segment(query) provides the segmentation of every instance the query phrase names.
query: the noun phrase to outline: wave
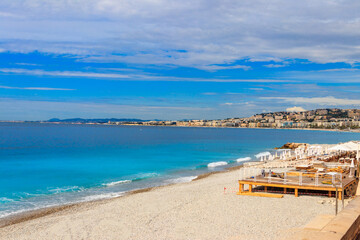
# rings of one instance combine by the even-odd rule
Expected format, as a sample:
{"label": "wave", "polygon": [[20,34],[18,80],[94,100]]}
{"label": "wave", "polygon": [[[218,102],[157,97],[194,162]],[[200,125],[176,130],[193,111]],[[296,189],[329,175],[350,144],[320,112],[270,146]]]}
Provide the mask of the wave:
{"label": "wave", "polygon": [[214,162],[210,163],[207,165],[209,169],[210,168],[214,168],[220,166],[228,165],[228,162],[222,161],[218,161],[220,162]]}
{"label": "wave", "polygon": [[266,156],[271,155],[271,153],[267,151],[265,152],[261,152],[255,155],[256,158],[258,158]]}
{"label": "wave", "polygon": [[[54,207],[69,204],[70,204],[93,201],[97,200],[113,198],[122,196],[126,194],[126,192],[118,192],[116,193],[107,193],[95,195],[92,195],[86,196],[80,199],[66,202],[58,203],[60,202],[52,203],[37,203],[35,202],[31,203],[32,207],[30,208],[26,207],[26,208],[16,210],[14,209],[10,209],[3,211],[0,212],[0,219],[13,215],[35,210]],[[5,200],[16,201],[3,197],[0,198],[0,203],[2,202],[1,201],[7,199]]]}
{"label": "wave", "polygon": [[4,197],[0,197],[0,202],[3,203],[9,202],[13,202],[16,200]]}
{"label": "wave", "polygon": [[87,196],[83,198],[82,197],[82,201],[86,201],[84,202],[98,200],[102,199],[106,199],[118,197],[122,196],[127,192],[119,192],[117,193],[106,193],[97,195],[93,195]]}
{"label": "wave", "polygon": [[75,186],[66,186],[64,187],[57,187],[52,189],[48,189],[48,191],[54,194],[65,192],[70,192],[81,191],[85,189],[83,187]]}
{"label": "wave", "polygon": [[116,181],[108,183],[104,183],[101,185],[109,187],[112,186],[121,184],[130,183],[133,181],[131,180],[123,180],[119,181]]}
{"label": "wave", "polygon": [[172,179],[167,180],[166,182],[169,183],[181,183],[190,182],[198,177],[196,176],[186,176],[188,177],[183,177]]}
{"label": "wave", "polygon": [[139,181],[147,179],[158,176],[160,175],[157,173],[143,173],[145,174],[140,174],[136,177],[130,180],[124,180],[116,181],[108,183],[104,183],[101,185],[108,187],[109,187],[117,185],[129,183],[137,181]]}
{"label": "wave", "polygon": [[159,176],[159,174],[157,173],[143,173],[145,174],[140,174],[139,177],[134,178],[132,181],[138,181],[143,180],[154,177]]}
{"label": "wave", "polygon": [[250,161],[251,159],[251,157],[242,157],[244,158],[240,158],[236,159],[236,163],[237,162],[240,163],[238,162]]}
{"label": "wave", "polygon": [[209,166],[205,164],[204,165],[200,165],[195,167],[196,170],[206,168]]}

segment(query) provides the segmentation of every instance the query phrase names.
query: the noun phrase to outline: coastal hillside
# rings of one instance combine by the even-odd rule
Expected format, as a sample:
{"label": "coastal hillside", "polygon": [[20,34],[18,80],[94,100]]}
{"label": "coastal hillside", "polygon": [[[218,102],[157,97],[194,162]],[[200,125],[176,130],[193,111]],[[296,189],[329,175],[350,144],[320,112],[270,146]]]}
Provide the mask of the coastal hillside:
{"label": "coastal hillside", "polygon": [[190,126],[213,127],[231,127],[254,128],[305,128],[328,129],[360,129],[360,109],[342,109],[334,108],[332,109],[320,109],[296,112],[292,111],[287,111],[275,112],[256,114],[250,117],[238,118],[230,118],[218,120],[192,120],[170,121],[157,121],[137,122],[133,122],[130,124],[143,125],[155,125],[178,126]]}

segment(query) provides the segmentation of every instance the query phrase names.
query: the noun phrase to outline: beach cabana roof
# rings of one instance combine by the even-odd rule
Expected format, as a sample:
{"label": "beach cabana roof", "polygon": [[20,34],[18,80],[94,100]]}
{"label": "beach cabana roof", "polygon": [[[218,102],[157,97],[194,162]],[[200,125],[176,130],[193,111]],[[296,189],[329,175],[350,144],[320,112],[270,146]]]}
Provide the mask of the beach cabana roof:
{"label": "beach cabana roof", "polygon": [[339,151],[337,150],[346,151],[354,151],[358,150],[359,146],[360,147],[359,143],[353,142],[346,142],[348,143],[344,143],[336,145],[328,149],[331,151]]}

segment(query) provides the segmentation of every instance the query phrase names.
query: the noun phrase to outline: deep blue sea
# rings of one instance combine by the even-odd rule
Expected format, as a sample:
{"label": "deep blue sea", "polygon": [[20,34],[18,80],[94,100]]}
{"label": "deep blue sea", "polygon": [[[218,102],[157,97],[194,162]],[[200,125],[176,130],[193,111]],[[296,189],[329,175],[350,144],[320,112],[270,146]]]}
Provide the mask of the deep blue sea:
{"label": "deep blue sea", "polygon": [[[0,218],[18,212],[69,203],[119,196],[130,190],[185,181],[189,180],[202,173],[219,170],[227,167],[236,165],[239,158],[249,158],[256,160],[254,155],[260,152],[268,151],[287,142],[328,143],[332,144],[352,140],[360,140],[360,133],[317,131],[254,129],[159,127],[122,126],[78,125],[26,123],[0,123]],[[225,162],[229,165],[211,168],[207,165],[216,162]]]}

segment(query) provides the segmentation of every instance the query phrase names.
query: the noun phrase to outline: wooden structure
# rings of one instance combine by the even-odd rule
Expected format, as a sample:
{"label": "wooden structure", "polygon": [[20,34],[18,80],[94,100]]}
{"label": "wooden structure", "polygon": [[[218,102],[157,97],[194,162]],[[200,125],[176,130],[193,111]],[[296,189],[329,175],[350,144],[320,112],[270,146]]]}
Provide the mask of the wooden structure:
{"label": "wooden structure", "polygon": [[[331,197],[333,192],[338,192],[337,196],[341,200],[344,194],[353,195],[355,192],[357,184],[357,180],[352,177],[346,177],[341,180],[341,184],[334,186],[328,183],[329,182],[326,178],[318,179],[316,183],[313,178],[306,174],[300,177],[301,181],[299,181],[299,177],[295,174],[291,174],[288,178],[271,177],[259,176],[244,179],[239,181],[239,190],[238,195],[252,195],[248,193],[254,193],[253,188],[260,186],[264,187],[264,191],[267,192],[268,188],[280,188],[284,194],[288,193],[288,189],[293,189],[296,198],[299,196],[299,190],[311,191],[323,191],[327,192],[328,196]],[[245,191],[245,185],[249,186],[247,191]]]}
{"label": "wooden structure", "polygon": [[277,198],[281,198],[284,196],[280,194],[265,193],[257,192],[248,191],[244,191],[242,192],[238,192],[237,195],[242,195],[253,196],[264,197]]}

